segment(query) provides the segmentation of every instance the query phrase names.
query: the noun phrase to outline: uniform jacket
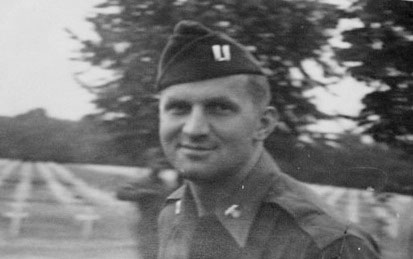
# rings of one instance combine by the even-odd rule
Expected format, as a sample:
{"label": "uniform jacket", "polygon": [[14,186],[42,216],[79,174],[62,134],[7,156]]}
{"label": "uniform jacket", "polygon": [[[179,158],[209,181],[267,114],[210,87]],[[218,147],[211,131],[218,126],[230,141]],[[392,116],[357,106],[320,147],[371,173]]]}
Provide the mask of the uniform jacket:
{"label": "uniform jacket", "polygon": [[200,214],[190,188],[185,184],[169,196],[158,220],[160,240],[158,259],[213,258],[237,258],[253,259],[257,258],[280,259],[308,259],[312,258],[323,259],[346,258],[350,259],[379,258],[377,245],[370,237],[349,224],[342,222],[331,216],[332,212],[305,185],[282,173],[268,153],[264,152],[259,160],[240,187],[219,203],[214,214],[210,215],[204,215]]}

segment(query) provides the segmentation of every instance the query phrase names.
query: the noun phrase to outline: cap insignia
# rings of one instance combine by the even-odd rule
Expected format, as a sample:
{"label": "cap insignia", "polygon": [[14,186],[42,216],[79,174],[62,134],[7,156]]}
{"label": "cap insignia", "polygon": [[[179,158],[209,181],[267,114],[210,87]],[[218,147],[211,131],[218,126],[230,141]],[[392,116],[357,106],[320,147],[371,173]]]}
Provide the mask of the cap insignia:
{"label": "cap insignia", "polygon": [[227,45],[214,45],[212,46],[212,50],[214,57],[215,61],[220,61],[218,62],[225,61],[230,61],[231,59],[230,46],[226,44]]}

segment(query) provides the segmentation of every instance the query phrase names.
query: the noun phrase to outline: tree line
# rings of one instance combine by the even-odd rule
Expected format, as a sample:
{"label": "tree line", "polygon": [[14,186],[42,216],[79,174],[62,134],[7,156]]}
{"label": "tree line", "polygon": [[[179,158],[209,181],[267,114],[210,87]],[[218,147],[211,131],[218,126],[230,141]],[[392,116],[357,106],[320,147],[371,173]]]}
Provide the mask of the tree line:
{"label": "tree line", "polygon": [[[370,187],[380,191],[388,191],[405,193],[413,195],[413,157],[398,149],[372,143],[368,145],[361,143],[358,135],[344,134],[339,138],[330,143],[328,136],[324,136],[325,141],[321,141],[305,144],[293,137],[286,135],[278,134],[266,144],[276,158],[282,170],[296,178],[307,182],[360,188],[364,189]],[[113,164],[135,166],[154,166],[153,163],[157,163],[161,166],[166,166],[163,161],[158,149],[141,149],[140,159],[132,159],[117,150],[115,145],[116,139],[99,122],[86,117],[78,121],[61,120],[49,117],[43,109],[36,109],[14,117],[0,117],[0,158],[19,159],[30,161],[52,161],[62,163],[76,163]]]}
{"label": "tree line", "polygon": [[0,117],[0,158],[18,159],[30,161],[43,161],[89,163],[126,163],[127,161],[111,150],[111,136],[97,123],[85,118],[79,121],[73,121],[57,119],[49,117],[44,109],[38,108],[13,117]]}

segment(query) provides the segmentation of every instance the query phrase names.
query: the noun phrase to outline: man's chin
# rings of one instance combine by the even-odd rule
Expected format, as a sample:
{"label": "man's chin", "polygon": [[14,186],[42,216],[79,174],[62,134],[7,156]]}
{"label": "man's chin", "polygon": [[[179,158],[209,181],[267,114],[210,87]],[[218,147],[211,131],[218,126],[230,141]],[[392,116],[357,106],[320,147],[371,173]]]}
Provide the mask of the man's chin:
{"label": "man's chin", "polygon": [[181,166],[179,172],[180,174],[184,179],[191,180],[195,181],[200,180],[202,181],[208,179],[211,173],[211,169],[207,167],[203,166]]}

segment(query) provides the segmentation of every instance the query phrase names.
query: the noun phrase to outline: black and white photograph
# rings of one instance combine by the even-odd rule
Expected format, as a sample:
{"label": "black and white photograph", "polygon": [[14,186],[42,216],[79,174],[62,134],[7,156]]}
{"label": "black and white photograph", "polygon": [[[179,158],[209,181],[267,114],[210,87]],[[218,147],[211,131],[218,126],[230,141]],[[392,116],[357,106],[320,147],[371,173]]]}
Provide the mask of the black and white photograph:
{"label": "black and white photograph", "polygon": [[0,259],[413,259],[413,0],[0,0]]}

